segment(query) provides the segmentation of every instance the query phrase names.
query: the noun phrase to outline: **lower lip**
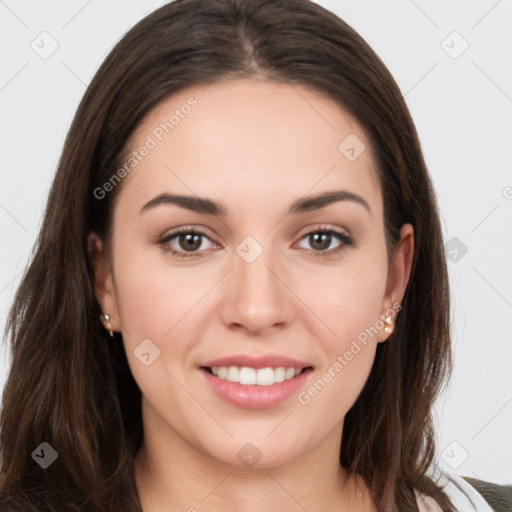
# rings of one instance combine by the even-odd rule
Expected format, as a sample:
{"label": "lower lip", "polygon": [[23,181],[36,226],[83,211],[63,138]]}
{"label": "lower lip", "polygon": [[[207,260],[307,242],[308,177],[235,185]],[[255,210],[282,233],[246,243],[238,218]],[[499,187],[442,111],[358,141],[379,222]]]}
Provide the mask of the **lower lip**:
{"label": "lower lip", "polygon": [[208,384],[218,396],[231,403],[240,407],[260,409],[276,406],[298,392],[305,382],[312,370],[313,369],[309,368],[294,378],[268,386],[250,385],[243,385],[218,378],[203,369],[199,369],[204,375]]}

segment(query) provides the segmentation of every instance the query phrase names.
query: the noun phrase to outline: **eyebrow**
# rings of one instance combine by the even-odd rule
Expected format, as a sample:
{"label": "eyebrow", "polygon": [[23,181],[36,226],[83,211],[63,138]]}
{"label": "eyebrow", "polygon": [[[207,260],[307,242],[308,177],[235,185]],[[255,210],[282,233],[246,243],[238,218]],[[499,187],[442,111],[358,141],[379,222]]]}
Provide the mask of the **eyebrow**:
{"label": "eyebrow", "polygon": [[[225,217],[228,211],[224,204],[207,198],[203,198],[195,196],[175,195],[167,193],[162,193],[149,201],[141,208],[140,213],[150,210],[158,206],[172,204],[197,213]],[[287,214],[297,214],[320,209],[336,202],[345,201],[350,201],[361,205],[371,214],[370,206],[363,197],[355,193],[343,190],[325,192],[315,195],[301,198],[293,202],[288,210]]]}

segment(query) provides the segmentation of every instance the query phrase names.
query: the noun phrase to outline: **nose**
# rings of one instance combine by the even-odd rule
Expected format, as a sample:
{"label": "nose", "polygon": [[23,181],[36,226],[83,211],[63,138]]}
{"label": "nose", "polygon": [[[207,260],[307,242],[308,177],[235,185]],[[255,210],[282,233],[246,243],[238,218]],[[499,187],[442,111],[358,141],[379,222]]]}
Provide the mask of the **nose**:
{"label": "nose", "polygon": [[234,263],[233,268],[228,276],[222,308],[222,317],[225,324],[232,329],[244,330],[253,335],[262,335],[267,331],[282,329],[290,322],[293,311],[293,294],[286,284],[286,276],[277,269],[271,250],[264,250],[252,263],[245,260],[237,254],[234,255]]}

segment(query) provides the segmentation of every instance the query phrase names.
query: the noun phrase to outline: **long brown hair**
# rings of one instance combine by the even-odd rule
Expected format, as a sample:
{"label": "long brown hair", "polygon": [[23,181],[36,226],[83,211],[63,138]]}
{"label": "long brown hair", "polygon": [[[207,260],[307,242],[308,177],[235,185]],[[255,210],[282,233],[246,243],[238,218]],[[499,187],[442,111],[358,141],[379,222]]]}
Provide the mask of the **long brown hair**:
{"label": "long brown hair", "polygon": [[[167,97],[190,86],[224,79],[259,76],[269,81],[301,85],[328,95],[357,119],[371,142],[383,194],[387,251],[390,263],[401,225],[410,222],[415,229],[415,249],[411,275],[393,333],[387,343],[378,344],[374,366],[363,390],[345,418],[340,464],[365,479],[380,512],[417,510],[415,491],[435,497],[445,511],[453,511],[451,502],[427,472],[436,457],[432,407],[451,369],[449,288],[442,236],[435,196],[421,151],[417,133],[400,90],[384,64],[357,33],[336,15],[307,0],[178,0],[161,7],[140,21],[116,44],[90,83],[70,127],[47,203],[42,227],[29,265],[14,300],[6,330],[12,349],[12,365],[3,393],[0,442],[1,453],[0,494],[18,510],[56,510],[141,511],[133,474],[133,460],[142,442],[141,393],[129,369],[120,333],[112,343],[98,320],[100,309],[93,290],[94,271],[87,250],[87,235],[93,230],[107,239],[110,235],[113,203],[120,186],[100,199],[95,192],[118,170],[136,127],[150,110]],[[30,456],[45,441],[59,453],[56,461],[44,470]]]}

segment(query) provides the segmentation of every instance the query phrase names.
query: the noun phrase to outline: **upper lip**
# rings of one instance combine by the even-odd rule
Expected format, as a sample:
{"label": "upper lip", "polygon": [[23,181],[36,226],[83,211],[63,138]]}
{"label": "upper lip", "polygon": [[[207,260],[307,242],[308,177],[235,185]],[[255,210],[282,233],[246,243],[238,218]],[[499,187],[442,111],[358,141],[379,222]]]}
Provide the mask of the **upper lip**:
{"label": "upper lip", "polygon": [[284,356],[270,354],[263,356],[251,356],[247,354],[237,354],[208,361],[201,365],[203,367],[227,367],[231,366],[244,367],[249,367],[257,369],[270,367],[275,368],[281,367],[299,369],[303,369],[312,365],[295,359]]}

